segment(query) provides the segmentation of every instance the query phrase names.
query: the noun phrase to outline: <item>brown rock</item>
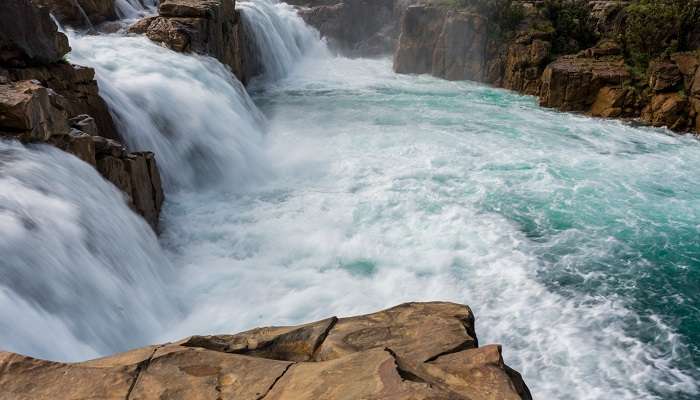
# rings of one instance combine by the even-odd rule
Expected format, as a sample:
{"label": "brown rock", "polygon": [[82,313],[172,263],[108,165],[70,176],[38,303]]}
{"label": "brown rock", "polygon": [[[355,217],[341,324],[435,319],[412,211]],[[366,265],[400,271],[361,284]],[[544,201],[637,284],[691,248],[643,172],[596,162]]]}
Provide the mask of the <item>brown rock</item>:
{"label": "brown rock", "polygon": [[246,57],[247,53],[242,38],[242,29],[239,12],[235,10],[233,1],[219,0],[165,0],[160,3],[159,11],[160,15],[156,17],[147,17],[137,22],[129,28],[129,32],[145,34],[149,39],[163,44],[176,51],[183,52],[192,52],[212,56],[230,67],[236,76],[244,83],[251,79],[251,74],[261,72],[254,71],[246,65]]}
{"label": "brown rock", "polygon": [[683,82],[683,76],[679,68],[676,63],[668,61],[657,61],[651,63],[648,70],[649,82],[649,87],[656,92],[663,92],[672,91]]}
{"label": "brown rock", "polygon": [[653,96],[650,103],[642,112],[642,121],[654,126],[665,126],[672,130],[682,130],[686,128],[688,123],[689,102],[687,98],[679,93],[661,93]]}
{"label": "brown rock", "polygon": [[694,78],[700,62],[697,55],[693,52],[688,52],[684,53],[676,53],[671,56],[671,59],[675,62],[684,78],[684,85],[685,89],[689,91],[692,87]]}
{"label": "brown rock", "polygon": [[[261,328],[234,335],[192,337],[176,343],[148,347],[95,360],[73,364],[53,363],[9,353],[0,353],[0,399],[62,399],[85,398],[146,400],[167,399],[303,399],[326,400],[381,399],[406,400],[501,400],[532,399],[520,375],[504,364],[500,346],[476,347],[472,313],[468,307],[450,303],[409,303],[373,314],[343,319],[332,318],[297,327]],[[323,350],[322,361],[315,357],[316,350]]]}
{"label": "brown rock", "polygon": [[70,118],[85,114],[93,117],[101,136],[121,141],[108,108],[104,100],[100,97],[98,85],[95,79],[95,69],[64,63],[57,63],[44,66],[28,68],[14,68],[8,70],[11,80],[37,80],[44,86],[53,90],[62,97],[61,104]]}
{"label": "brown rock", "polygon": [[629,73],[621,58],[607,58],[599,59],[571,56],[563,56],[547,66],[543,74],[540,103],[542,106],[557,108],[564,111],[587,111],[594,102],[600,89],[605,86],[613,86],[622,87],[623,83],[629,79]]}
{"label": "brown rock", "polygon": [[69,133],[65,112],[60,108],[56,94],[34,81],[21,81],[18,82],[0,85],[0,134],[13,136],[24,141],[46,141],[53,135],[61,135]]}
{"label": "brown rock", "polygon": [[12,353],[0,352],[0,400],[45,400],[68,399],[91,399],[120,400],[124,399],[137,368],[136,365],[123,365],[101,368],[89,367],[78,364],[66,364],[40,360]]}
{"label": "brown rock", "polygon": [[59,62],[70,49],[67,38],[64,34],[59,32],[50,17],[47,9],[35,7],[30,0],[3,0],[2,9],[0,13],[0,66],[10,66],[14,67]]}
{"label": "brown rock", "polygon": [[92,136],[79,130],[73,129],[70,133],[63,135],[55,135],[50,138],[48,142],[64,151],[72,154],[94,167],[96,167],[95,148]]}
{"label": "brown rock", "polygon": [[628,93],[626,89],[615,87],[607,87],[607,86],[600,89],[592,106],[591,107],[591,115],[593,116],[607,118],[613,118],[622,116],[624,111],[625,103]]}
{"label": "brown rock", "polygon": [[531,95],[537,95],[540,89],[542,72],[550,54],[551,48],[551,42],[538,39],[534,39],[525,43],[514,43],[508,47],[504,77],[502,82],[502,86],[507,89],[513,90]]}

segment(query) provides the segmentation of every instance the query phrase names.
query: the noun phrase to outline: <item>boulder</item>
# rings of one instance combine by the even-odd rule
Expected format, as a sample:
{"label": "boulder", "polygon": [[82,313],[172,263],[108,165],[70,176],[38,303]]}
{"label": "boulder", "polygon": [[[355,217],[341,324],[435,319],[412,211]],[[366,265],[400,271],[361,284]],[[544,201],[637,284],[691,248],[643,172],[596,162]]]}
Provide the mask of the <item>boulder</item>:
{"label": "boulder", "polygon": [[683,75],[677,64],[669,60],[670,61],[657,61],[650,63],[650,64],[647,74],[649,78],[648,84],[651,89],[656,92],[664,92],[673,91],[677,89],[683,81]]}
{"label": "boulder", "polygon": [[57,19],[62,24],[75,27],[89,27],[93,25],[117,18],[114,0],[30,0],[36,5],[47,8]]}
{"label": "boulder", "polygon": [[591,107],[591,115],[596,117],[611,118],[621,117],[625,112],[625,107],[628,103],[628,98],[630,95],[629,90],[625,89],[625,88],[605,86],[599,90],[594,102]]}
{"label": "boulder", "polygon": [[225,0],[162,0],[159,7],[159,15],[155,17],[147,17],[137,22],[129,28],[129,32],[146,35],[149,39],[162,44],[178,52],[192,52],[212,56],[230,67],[239,80],[245,83],[251,78],[251,74],[259,72],[246,67],[246,53],[243,41],[243,31],[239,12],[235,10],[233,1]]}
{"label": "boulder", "polygon": [[93,117],[101,136],[121,141],[120,137],[106,103],[100,95],[98,84],[95,78],[95,71],[91,68],[65,63],[55,63],[47,65],[25,68],[9,68],[8,72],[10,79],[14,81],[27,80],[35,80],[60,95],[63,107],[70,118],[85,114]]}
{"label": "boulder", "polygon": [[70,51],[67,37],[62,33],[58,32],[56,25],[52,20],[47,9],[33,6],[30,0],[3,0],[2,11],[0,15],[0,66],[21,67],[31,65],[37,65],[62,61],[64,55]]}
{"label": "boulder", "polygon": [[541,106],[556,108],[565,111],[588,111],[596,99],[601,88],[605,86],[620,87],[630,78],[630,74],[622,58],[616,57],[593,58],[577,56],[563,56],[548,65],[543,74],[540,102]]}
{"label": "boulder", "polygon": [[521,376],[504,363],[500,345],[477,347],[473,315],[468,307],[456,304],[436,303],[409,303],[373,314],[349,318],[331,318],[302,326],[260,328],[234,335],[196,336],[174,343],[147,347],[95,360],[72,364],[54,363],[10,353],[0,353],[0,399],[126,398],[143,400],[172,398],[195,399],[290,399],[349,400],[355,399],[512,400],[532,398]]}
{"label": "boulder", "polygon": [[675,92],[671,93],[662,93],[656,94],[652,97],[651,102],[643,109],[641,117],[642,121],[653,126],[661,127],[664,126],[672,130],[683,130],[687,128],[689,121],[689,102],[688,98],[680,93]]}
{"label": "boulder", "polygon": [[693,84],[696,73],[700,64],[700,60],[695,52],[686,52],[684,53],[676,53],[671,56],[671,60],[677,65],[682,75],[683,75],[684,87],[686,91],[690,92]]}
{"label": "boulder", "polygon": [[65,110],[61,108],[56,93],[42,86],[37,81],[19,81],[0,85],[0,135],[12,136],[24,141],[47,141],[54,135],[63,135],[69,132]]}

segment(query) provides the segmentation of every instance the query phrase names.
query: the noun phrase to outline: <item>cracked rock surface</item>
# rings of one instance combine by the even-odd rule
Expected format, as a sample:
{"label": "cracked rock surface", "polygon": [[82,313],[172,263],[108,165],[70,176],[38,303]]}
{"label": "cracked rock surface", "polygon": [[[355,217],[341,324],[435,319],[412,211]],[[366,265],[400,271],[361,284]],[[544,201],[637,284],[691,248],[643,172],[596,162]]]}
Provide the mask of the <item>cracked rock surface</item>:
{"label": "cracked rock surface", "polygon": [[195,336],[173,343],[147,347],[81,363],[58,363],[0,351],[0,399],[127,399],[238,399],[338,399],[434,399],[467,400],[532,399],[519,373],[505,365],[498,345],[478,346],[474,326],[474,317],[469,307],[452,303],[434,302],[430,303],[409,303],[372,314],[347,318],[331,318],[299,326],[258,328],[233,335]]}

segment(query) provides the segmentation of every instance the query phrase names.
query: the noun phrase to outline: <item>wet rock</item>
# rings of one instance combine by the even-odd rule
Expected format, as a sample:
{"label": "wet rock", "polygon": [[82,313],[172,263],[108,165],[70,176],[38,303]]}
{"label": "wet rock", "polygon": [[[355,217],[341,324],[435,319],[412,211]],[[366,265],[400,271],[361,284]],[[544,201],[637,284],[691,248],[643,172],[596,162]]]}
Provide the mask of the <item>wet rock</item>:
{"label": "wet rock", "polygon": [[260,328],[234,335],[196,336],[175,343],[148,347],[95,360],[73,364],[52,363],[9,353],[0,353],[0,399],[124,398],[145,400],[170,398],[203,399],[381,399],[422,399],[469,400],[532,399],[520,375],[503,363],[500,346],[477,347],[473,316],[468,307],[450,303],[409,303],[373,314],[349,318],[331,318],[302,326]]}
{"label": "wet rock", "polygon": [[606,118],[614,118],[622,116],[624,114],[628,96],[629,94],[627,89],[616,87],[607,87],[607,86],[600,89],[594,102],[591,107],[591,115],[594,116]]}
{"label": "wet rock", "polygon": [[159,16],[145,18],[137,22],[128,29],[132,33],[144,34],[150,39],[179,52],[194,52],[200,54],[209,55],[228,65],[237,77],[245,83],[252,77],[250,73],[257,73],[246,66],[246,53],[243,41],[243,31],[239,12],[235,10],[233,1],[219,0],[165,0],[160,3],[159,10]]}
{"label": "wet rock", "polygon": [[89,27],[93,25],[117,18],[114,0],[32,0],[36,5],[47,8],[62,24],[75,27]]}
{"label": "wet rock", "polygon": [[32,65],[60,62],[65,54],[70,51],[67,37],[58,31],[56,26],[50,17],[48,9],[35,7],[30,0],[3,0],[2,9],[0,13],[0,66],[22,67]]}

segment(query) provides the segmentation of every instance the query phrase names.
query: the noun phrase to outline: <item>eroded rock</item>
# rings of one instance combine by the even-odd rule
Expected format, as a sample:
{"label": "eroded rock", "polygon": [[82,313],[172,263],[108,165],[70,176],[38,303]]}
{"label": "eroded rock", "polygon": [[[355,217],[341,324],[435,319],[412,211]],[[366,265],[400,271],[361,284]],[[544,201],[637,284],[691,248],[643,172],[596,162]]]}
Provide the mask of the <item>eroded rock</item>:
{"label": "eroded rock", "polygon": [[9,353],[0,353],[0,399],[66,399],[70,398],[141,399],[297,399],[330,400],[378,399],[489,400],[532,399],[520,375],[503,363],[500,346],[477,347],[473,316],[468,307],[454,303],[430,303],[408,303],[378,313],[342,319],[332,318],[301,326],[260,328],[234,335],[196,336],[175,343],[147,347],[95,360],[73,364],[53,363]]}

